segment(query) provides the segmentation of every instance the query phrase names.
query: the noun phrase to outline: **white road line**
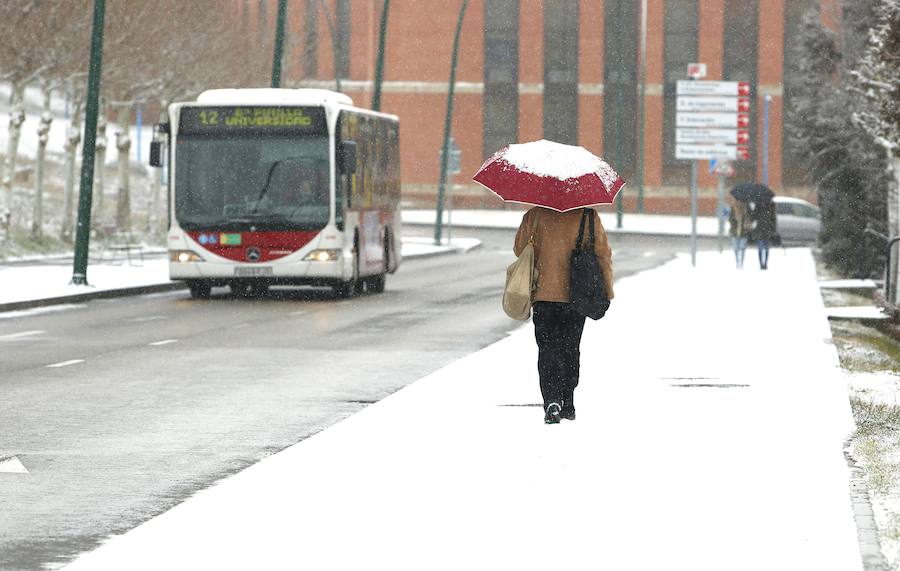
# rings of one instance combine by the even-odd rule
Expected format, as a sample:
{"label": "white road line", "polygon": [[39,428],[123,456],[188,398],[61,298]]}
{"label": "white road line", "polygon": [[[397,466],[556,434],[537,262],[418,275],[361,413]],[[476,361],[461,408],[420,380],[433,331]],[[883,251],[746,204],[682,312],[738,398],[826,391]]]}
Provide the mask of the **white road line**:
{"label": "white road line", "polygon": [[158,315],[153,316],[141,317],[130,319],[126,321],[138,323],[151,321],[158,320],[163,320],[168,318],[166,316]]}
{"label": "white road line", "polygon": [[306,310],[301,310],[299,311],[291,312],[287,315],[295,316],[298,315],[302,315],[308,313],[308,311]]}
{"label": "white road line", "polygon": [[176,343],[179,341],[176,339],[166,339],[168,340],[163,340],[155,342],[149,343],[149,346],[161,346]]}
{"label": "white road line", "polygon": [[42,334],[47,332],[43,330],[32,330],[13,334],[0,335],[0,340],[8,340],[37,335]]}
{"label": "white road line", "polygon": [[85,362],[85,360],[81,359],[73,359],[75,360],[70,360],[54,364],[46,365],[46,368],[58,368]]}

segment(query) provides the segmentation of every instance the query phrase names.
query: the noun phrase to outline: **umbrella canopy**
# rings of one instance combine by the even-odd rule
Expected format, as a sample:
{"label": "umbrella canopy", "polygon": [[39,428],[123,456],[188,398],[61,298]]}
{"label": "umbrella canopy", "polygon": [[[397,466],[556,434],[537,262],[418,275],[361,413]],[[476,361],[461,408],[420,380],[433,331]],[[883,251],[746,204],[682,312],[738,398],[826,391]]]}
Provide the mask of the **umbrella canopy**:
{"label": "umbrella canopy", "polygon": [[616,195],[625,183],[609,164],[580,146],[572,146],[544,140],[509,145],[501,149],[483,164],[473,179],[505,201],[545,207],[562,212],[579,208],[612,203]]}
{"label": "umbrella canopy", "polygon": [[742,183],[735,186],[730,193],[735,199],[744,202],[764,202],[771,201],[774,196],[774,192],[770,188],[763,184],[759,183]]}

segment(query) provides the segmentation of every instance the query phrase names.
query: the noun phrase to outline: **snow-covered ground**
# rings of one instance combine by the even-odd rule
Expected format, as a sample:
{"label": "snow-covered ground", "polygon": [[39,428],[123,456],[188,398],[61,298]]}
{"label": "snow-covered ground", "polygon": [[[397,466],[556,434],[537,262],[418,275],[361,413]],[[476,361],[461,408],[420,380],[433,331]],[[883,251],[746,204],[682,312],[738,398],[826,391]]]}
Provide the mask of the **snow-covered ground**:
{"label": "snow-covered ground", "polygon": [[[25,106],[26,117],[22,127],[19,143],[18,156],[32,158],[37,156],[38,140],[37,129],[41,118],[43,102],[43,96],[37,87],[26,88]],[[65,148],[67,130],[71,122],[66,116],[66,100],[59,92],[55,92],[51,101],[51,114],[53,120],[48,138],[47,151],[50,158],[62,162]],[[131,152],[131,162],[138,162],[137,147],[139,130],[141,152],[140,162],[145,165],[149,157],[149,145],[152,138],[152,126],[157,120],[144,115],[142,128],[138,130],[136,125],[131,126],[129,132],[132,143]],[[6,155],[9,136],[8,126],[10,87],[8,83],[0,82],[0,154]],[[117,164],[118,152],[115,145],[115,133],[119,128],[117,123],[111,122],[107,124],[108,143],[105,162],[109,165]],[[133,109],[131,115],[132,121],[136,120],[136,113]]]}
{"label": "snow-covered ground", "polygon": [[578,420],[550,426],[542,424],[532,326],[527,323],[500,342],[444,368],[334,426],[198,494],[177,507],[76,560],[68,569],[226,569],[312,567],[319,569],[685,569],[698,570],[862,569],[842,447],[854,425],[809,250],[789,249],[772,256],[769,271],[734,270],[732,254],[699,253],[696,269],[685,255],[659,269],[620,280],[611,310],[603,320],[587,324],[582,345],[582,381],[576,395]]}

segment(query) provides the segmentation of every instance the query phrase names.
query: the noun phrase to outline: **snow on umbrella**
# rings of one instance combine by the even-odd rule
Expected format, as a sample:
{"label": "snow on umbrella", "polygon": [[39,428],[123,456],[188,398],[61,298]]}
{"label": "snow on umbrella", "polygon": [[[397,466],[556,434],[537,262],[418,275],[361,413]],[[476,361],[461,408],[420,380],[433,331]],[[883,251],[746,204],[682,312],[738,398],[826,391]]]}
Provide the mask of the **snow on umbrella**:
{"label": "snow on umbrella", "polygon": [[742,183],[735,186],[730,193],[735,199],[744,202],[754,202],[754,203],[771,201],[774,196],[774,192],[764,184],[758,183]]}
{"label": "snow on umbrella", "polygon": [[625,183],[608,163],[580,146],[567,145],[545,140],[540,140],[522,144],[512,144],[501,149],[485,162],[472,179],[506,201],[544,207],[563,212],[579,208],[612,203],[616,195]]}

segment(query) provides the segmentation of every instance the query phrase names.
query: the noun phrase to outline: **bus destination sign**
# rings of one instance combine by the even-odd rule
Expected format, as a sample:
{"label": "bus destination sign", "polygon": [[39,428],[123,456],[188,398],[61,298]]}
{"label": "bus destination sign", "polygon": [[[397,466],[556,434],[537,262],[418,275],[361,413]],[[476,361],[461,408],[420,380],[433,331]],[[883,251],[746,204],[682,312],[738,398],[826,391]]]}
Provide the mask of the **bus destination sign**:
{"label": "bus destination sign", "polygon": [[181,111],[179,129],[182,133],[207,134],[225,133],[233,131],[251,131],[257,133],[286,133],[323,134],[327,133],[324,109],[316,107],[285,107],[227,106],[207,107],[184,107]]}

